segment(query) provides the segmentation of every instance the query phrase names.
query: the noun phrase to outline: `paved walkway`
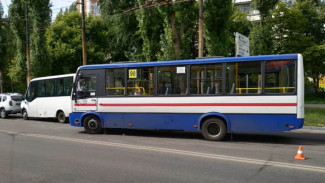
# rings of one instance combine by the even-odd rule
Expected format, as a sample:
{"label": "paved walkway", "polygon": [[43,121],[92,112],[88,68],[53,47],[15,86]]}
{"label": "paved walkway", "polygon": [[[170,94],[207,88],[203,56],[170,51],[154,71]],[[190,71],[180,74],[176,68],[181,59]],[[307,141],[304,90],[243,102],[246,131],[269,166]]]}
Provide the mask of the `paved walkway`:
{"label": "paved walkway", "polygon": [[305,108],[324,108],[325,110],[325,104],[305,104]]}

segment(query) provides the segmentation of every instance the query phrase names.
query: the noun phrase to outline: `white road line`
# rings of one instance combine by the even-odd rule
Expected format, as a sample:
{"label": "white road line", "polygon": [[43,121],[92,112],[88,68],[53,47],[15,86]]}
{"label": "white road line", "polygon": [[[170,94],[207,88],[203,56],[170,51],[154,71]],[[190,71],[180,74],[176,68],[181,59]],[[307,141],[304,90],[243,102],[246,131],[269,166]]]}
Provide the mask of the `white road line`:
{"label": "white road line", "polygon": [[178,150],[176,149],[162,148],[150,146],[144,146],[127,144],[110,142],[98,141],[87,140],[71,138],[54,136],[45,135],[28,133],[20,133],[20,132],[0,130],[1,133],[30,137],[46,139],[63,141],[68,142],[73,142],[87,144],[107,146],[114,147],[126,148],[136,150],[153,151],[157,152],[174,154],[191,156],[196,157],[221,160],[253,164],[268,166],[281,167],[285,168],[303,170],[315,172],[320,172],[325,173],[325,167],[322,167],[303,165],[289,163],[285,163],[273,161],[260,160],[256,159],[243,158],[231,156],[227,156],[214,154],[203,153],[190,151]]}

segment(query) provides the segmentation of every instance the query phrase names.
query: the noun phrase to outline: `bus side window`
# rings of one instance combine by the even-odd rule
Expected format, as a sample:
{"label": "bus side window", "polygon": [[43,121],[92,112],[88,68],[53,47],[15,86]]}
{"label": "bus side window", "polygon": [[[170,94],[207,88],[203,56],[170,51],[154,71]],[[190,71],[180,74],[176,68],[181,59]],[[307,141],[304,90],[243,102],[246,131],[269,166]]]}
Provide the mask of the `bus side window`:
{"label": "bus side window", "polygon": [[[185,95],[187,94],[186,89],[187,91],[187,68],[184,66],[168,66],[164,67],[158,67],[158,91],[158,95]],[[161,88],[159,88],[160,85]]]}
{"label": "bus side window", "polygon": [[258,61],[256,62],[247,62],[231,63],[227,63],[226,68],[226,93],[231,94],[261,94],[262,92],[262,86],[261,67],[261,63],[263,62]]}
{"label": "bus side window", "polygon": [[191,88],[190,93],[196,95],[218,95],[222,94],[222,64],[212,64],[210,65],[195,65],[191,66],[191,74],[190,78],[191,78],[190,82]]}
{"label": "bus side window", "polygon": [[285,94],[294,93],[296,90],[296,74],[295,63],[297,63],[293,60],[289,60],[285,61],[266,61],[265,68],[265,93],[270,94],[274,93],[275,94]]}
{"label": "bus side window", "polygon": [[109,96],[118,96],[125,95],[125,70],[120,68],[116,68],[114,69],[106,69],[105,73],[106,75],[106,85],[105,90],[106,90],[105,94]]}
{"label": "bus side window", "polygon": [[128,91],[128,95],[134,96],[147,95],[152,95],[155,93],[154,88],[154,79],[155,77],[154,72],[154,68],[150,67],[146,67],[148,68],[132,68],[128,69],[127,87]]}

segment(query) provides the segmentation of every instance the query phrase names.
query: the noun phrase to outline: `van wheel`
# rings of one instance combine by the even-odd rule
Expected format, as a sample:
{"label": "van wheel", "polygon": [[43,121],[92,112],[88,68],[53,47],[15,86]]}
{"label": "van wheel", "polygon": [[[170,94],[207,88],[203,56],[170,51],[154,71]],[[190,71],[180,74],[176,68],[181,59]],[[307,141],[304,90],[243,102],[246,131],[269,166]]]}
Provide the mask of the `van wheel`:
{"label": "van wheel", "polygon": [[207,140],[215,141],[219,141],[223,139],[226,134],[227,131],[225,123],[220,119],[216,118],[211,118],[204,121],[202,127],[202,133],[203,137]]}
{"label": "van wheel", "polygon": [[8,117],[8,113],[6,112],[4,108],[3,107],[0,111],[0,114],[1,118],[7,118]]}
{"label": "van wheel", "polygon": [[100,119],[97,116],[91,115],[88,116],[87,115],[83,122],[84,128],[87,133],[92,134],[98,134],[103,132],[103,130]]}
{"label": "van wheel", "polygon": [[66,118],[64,112],[63,111],[59,111],[57,114],[57,118],[58,122],[63,123],[67,122],[66,121]]}
{"label": "van wheel", "polygon": [[24,120],[28,120],[29,119],[27,111],[24,109],[22,112],[22,116]]}

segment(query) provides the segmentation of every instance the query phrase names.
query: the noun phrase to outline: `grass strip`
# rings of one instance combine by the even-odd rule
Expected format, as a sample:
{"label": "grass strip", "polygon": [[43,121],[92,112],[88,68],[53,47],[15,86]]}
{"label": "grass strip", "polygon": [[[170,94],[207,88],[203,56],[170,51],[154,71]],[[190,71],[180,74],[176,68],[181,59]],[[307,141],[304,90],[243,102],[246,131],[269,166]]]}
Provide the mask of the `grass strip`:
{"label": "grass strip", "polygon": [[305,108],[305,119],[304,126],[312,126],[321,127],[325,127],[325,109],[311,108]]}

